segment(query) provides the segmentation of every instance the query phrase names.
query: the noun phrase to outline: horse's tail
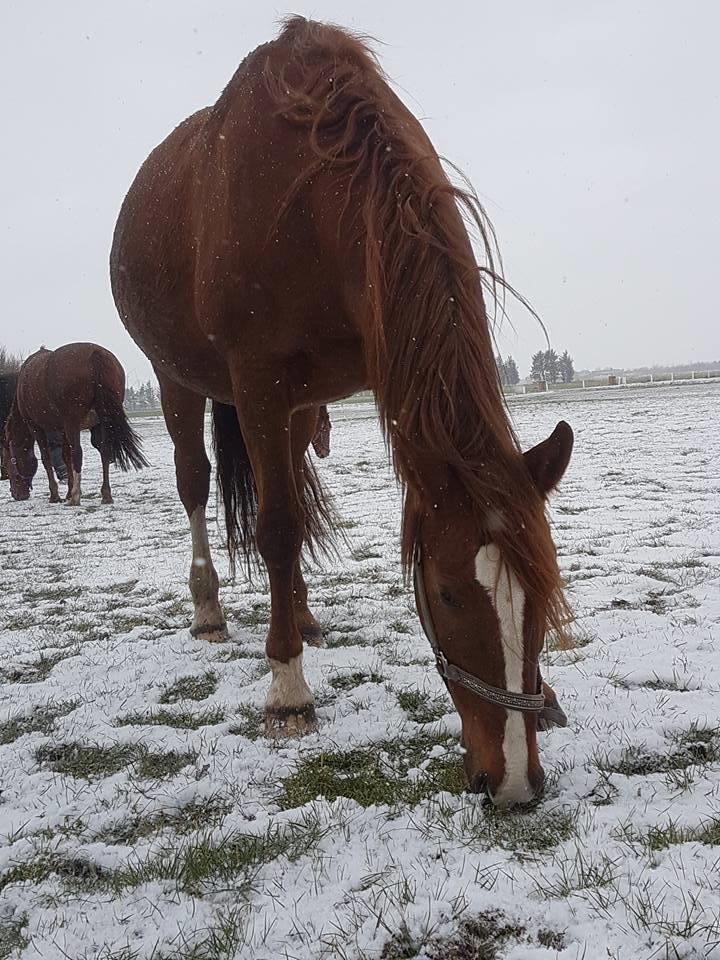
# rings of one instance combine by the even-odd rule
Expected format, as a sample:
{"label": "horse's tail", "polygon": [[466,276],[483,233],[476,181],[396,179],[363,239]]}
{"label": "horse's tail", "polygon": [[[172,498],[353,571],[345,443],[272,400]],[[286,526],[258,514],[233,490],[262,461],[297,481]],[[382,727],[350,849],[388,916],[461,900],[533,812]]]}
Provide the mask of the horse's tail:
{"label": "horse's tail", "polygon": [[99,420],[101,449],[122,471],[127,471],[132,467],[140,469],[149,465],[141,450],[142,440],[130,425],[123,406],[122,397],[124,381],[120,367],[120,378],[112,364],[114,358],[104,353],[96,352],[93,356],[95,368],[95,410]]}
{"label": "horse's tail", "polygon": [[[227,544],[233,571],[239,554],[243,556],[248,576],[252,576],[258,561],[256,530],[258,505],[256,484],[245,441],[242,434],[234,406],[212,401],[213,441],[217,467],[217,487],[224,508]],[[301,494],[304,516],[304,543],[313,559],[320,551],[332,553],[338,528],[330,496],[324,488],[310,459],[306,456],[303,467],[304,484]]]}

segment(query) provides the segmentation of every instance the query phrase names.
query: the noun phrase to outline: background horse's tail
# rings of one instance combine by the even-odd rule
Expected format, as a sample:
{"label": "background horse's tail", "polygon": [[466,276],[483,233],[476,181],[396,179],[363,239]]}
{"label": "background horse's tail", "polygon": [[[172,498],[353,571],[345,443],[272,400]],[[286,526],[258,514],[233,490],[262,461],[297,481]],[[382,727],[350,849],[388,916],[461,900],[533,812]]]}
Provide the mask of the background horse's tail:
{"label": "background horse's tail", "polygon": [[[217,485],[224,509],[228,549],[233,570],[238,554],[242,554],[249,577],[257,567],[258,556],[256,540],[257,492],[250,460],[234,406],[212,401],[213,441],[217,467]],[[329,495],[323,486],[312,462],[306,455],[303,468],[304,484],[301,494],[305,522],[304,542],[313,558],[321,551],[332,552],[338,529],[335,513]]]}
{"label": "background horse's tail", "polygon": [[138,470],[149,465],[141,450],[142,440],[130,425],[123,406],[124,376],[120,367],[112,356],[98,351],[93,354],[93,361],[95,365],[95,409],[99,422],[99,448],[125,472],[132,467]]}

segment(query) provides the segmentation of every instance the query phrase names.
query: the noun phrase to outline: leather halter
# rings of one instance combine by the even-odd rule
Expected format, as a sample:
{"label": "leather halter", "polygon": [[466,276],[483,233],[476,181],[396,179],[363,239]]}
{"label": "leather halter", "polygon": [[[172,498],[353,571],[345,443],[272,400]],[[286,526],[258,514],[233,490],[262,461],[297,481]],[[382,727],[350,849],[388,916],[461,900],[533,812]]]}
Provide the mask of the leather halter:
{"label": "leather halter", "polygon": [[17,463],[17,458],[12,455],[12,448],[11,450],[10,463],[12,464],[18,477],[24,482],[28,485],[29,489],[32,490],[33,486],[34,475],[32,476],[26,476],[20,472]]}
{"label": "leather halter", "polygon": [[538,675],[539,692],[535,694],[517,693],[490,685],[473,675],[450,663],[440,648],[434,629],[425,588],[422,570],[421,552],[418,544],[415,550],[413,561],[413,577],[420,621],[434,654],[437,670],[447,685],[448,681],[459,684],[489,703],[511,710],[539,714],[546,707],[539,670]]}

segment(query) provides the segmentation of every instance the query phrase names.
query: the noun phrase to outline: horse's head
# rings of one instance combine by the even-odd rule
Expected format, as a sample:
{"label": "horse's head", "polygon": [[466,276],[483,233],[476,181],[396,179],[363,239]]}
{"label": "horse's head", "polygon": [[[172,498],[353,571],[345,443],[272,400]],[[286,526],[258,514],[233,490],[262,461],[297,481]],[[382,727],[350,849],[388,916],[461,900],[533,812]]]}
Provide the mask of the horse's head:
{"label": "horse's head", "polygon": [[[478,508],[461,482],[451,473],[426,471],[422,489],[408,494],[416,498],[415,563],[415,588],[420,618],[436,653],[437,664],[461,718],[466,772],[472,790],[486,793],[499,808],[531,802],[541,792],[544,776],[539,760],[536,739],[538,720],[543,704],[539,682],[538,662],[553,604],[557,612],[559,581],[554,549],[545,515],[545,498],[561,479],[572,454],[573,435],[569,426],[562,422],[548,439],[526,453],[517,467],[523,474],[523,503],[516,497],[516,515],[507,517],[510,496],[501,497],[506,509],[499,514],[489,499]],[[487,471],[490,476],[494,466],[488,456]],[[512,552],[516,543],[520,559]]]}
{"label": "horse's head", "polygon": [[32,433],[17,411],[17,407],[13,406],[6,425],[7,467],[9,476],[11,493],[13,499],[20,501],[29,499],[33,479],[38,467],[38,462],[34,452],[34,439]]}

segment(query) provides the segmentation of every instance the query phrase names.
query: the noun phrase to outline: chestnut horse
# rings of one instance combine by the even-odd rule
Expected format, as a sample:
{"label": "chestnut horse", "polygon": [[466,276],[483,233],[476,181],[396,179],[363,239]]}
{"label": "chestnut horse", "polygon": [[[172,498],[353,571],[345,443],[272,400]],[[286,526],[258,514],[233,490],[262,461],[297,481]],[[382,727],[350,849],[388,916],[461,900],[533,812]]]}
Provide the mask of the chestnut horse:
{"label": "chestnut horse", "polygon": [[[0,373],[0,480],[9,480],[9,450],[6,440],[5,431],[6,423],[16,394],[19,369],[8,372]],[[62,436],[55,432],[49,432],[47,435],[51,461],[57,479],[62,480],[66,479],[67,475],[62,453],[63,441]]]}
{"label": "chestnut horse", "polygon": [[[372,388],[404,492],[402,554],[406,570],[414,563],[421,618],[462,721],[466,771],[471,789],[486,791],[498,807],[528,802],[540,792],[543,778],[536,742],[537,728],[564,719],[550,688],[539,689],[538,659],[548,627],[563,635],[567,614],[544,499],[560,480],[570,457],[573,431],[565,424],[523,457],[506,414],[497,374],[483,295],[483,277],[492,292],[502,282],[492,266],[493,233],[474,194],[451,185],[424,130],[391,89],[366,43],[337,28],[296,18],[287,21],[278,39],[259,48],[243,62],[214,106],[192,115],[153,151],[140,170],[119,213],[110,261],[112,288],[121,320],[156,369],[167,427],[174,443],[179,495],[189,516],[193,552],[190,587],[194,603],[193,635],[217,641],[227,633],[205,527],[210,468],[203,441],[204,398],[211,397],[218,476],[231,555],[262,556],[271,582],[271,610],[266,650],[273,673],[266,704],[266,726],[271,733],[302,733],[314,724],[313,696],[302,673],[303,641],[317,639],[321,629],[310,611],[300,565],[301,547],[320,542],[332,520],[322,488],[306,456],[320,405]],[[462,210],[478,231],[490,261],[484,273],[478,269]]]}
{"label": "chestnut horse", "polygon": [[140,438],[130,426],[123,407],[125,380],[123,368],[115,356],[103,347],[90,343],[71,343],[52,351],[43,348],[28,358],[19,371],[16,393],[6,425],[6,439],[9,451],[9,473],[12,497],[16,500],[28,499],[38,464],[34,452],[34,442],[38,443],[50,490],[50,502],[59,502],[58,486],[54,476],[48,437],[54,431],[63,437],[63,455],[67,471],[68,489],[67,501],[72,505],[79,505],[81,496],[82,450],[79,437],[82,429],[91,429],[91,442],[100,451],[103,474],[101,493],[103,503],[113,503],[108,470],[110,463],[117,463],[122,470],[146,466],[147,462],[140,451]]}

